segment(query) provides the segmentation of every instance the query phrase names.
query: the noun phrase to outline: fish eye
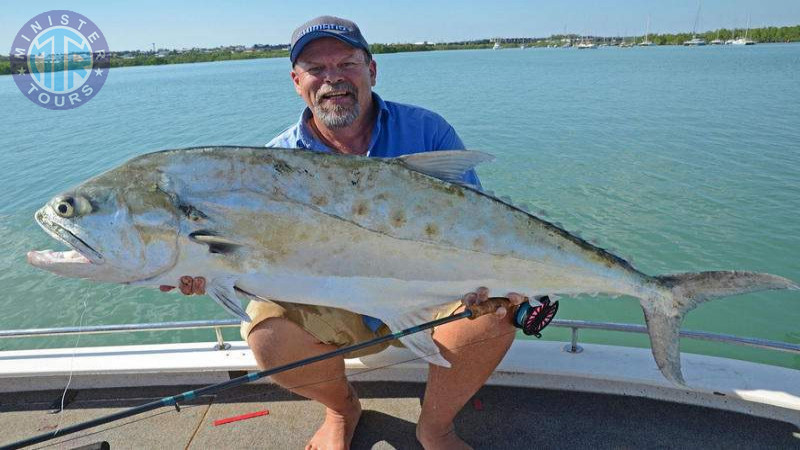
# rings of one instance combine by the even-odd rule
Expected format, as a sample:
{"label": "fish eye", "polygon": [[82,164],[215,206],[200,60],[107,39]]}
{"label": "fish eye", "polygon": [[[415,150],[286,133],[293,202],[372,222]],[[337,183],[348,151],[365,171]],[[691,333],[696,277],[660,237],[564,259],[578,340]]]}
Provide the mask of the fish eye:
{"label": "fish eye", "polygon": [[72,197],[63,197],[58,199],[54,206],[56,213],[60,216],[65,218],[69,218],[73,216],[75,210],[74,205],[74,201]]}
{"label": "fish eye", "polygon": [[58,197],[54,202],[53,208],[58,216],[65,218],[70,218],[91,212],[91,204],[84,197],[70,196]]}

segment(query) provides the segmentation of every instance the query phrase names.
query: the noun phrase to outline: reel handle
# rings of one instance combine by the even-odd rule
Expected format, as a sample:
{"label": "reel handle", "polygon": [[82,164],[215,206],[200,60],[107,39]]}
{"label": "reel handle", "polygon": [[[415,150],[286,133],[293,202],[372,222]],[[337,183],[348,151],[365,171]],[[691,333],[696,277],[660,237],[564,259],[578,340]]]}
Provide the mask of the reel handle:
{"label": "reel handle", "polygon": [[479,304],[466,307],[471,313],[470,320],[473,320],[483,315],[495,313],[498,308],[505,307],[507,311],[507,314],[511,314],[513,306],[508,298],[502,297],[491,297]]}

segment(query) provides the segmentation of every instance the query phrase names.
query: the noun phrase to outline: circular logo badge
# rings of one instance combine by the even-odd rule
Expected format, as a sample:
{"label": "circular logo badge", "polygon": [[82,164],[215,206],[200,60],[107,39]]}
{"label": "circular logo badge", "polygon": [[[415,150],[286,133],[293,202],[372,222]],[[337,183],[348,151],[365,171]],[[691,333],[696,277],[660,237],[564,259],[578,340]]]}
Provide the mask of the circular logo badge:
{"label": "circular logo badge", "polygon": [[53,10],[38,15],[26,23],[16,35],[10,51],[10,60],[13,79],[23,94],[34,103],[45,108],[56,110],[72,109],[84,104],[98,93],[105,81],[110,63],[110,52],[105,38],[97,26],[83,15],[68,10]]}

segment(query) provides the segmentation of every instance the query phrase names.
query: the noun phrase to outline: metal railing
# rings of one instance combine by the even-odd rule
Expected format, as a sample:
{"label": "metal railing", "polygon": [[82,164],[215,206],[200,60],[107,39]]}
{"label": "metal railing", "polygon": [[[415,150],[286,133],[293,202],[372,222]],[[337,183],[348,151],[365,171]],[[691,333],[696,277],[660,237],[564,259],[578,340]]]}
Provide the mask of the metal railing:
{"label": "metal railing", "polygon": [[234,319],[226,320],[209,320],[132,324],[105,325],[74,327],[27,329],[0,331],[0,339],[7,338],[16,338],[50,336],[69,335],[108,334],[127,332],[161,331],[174,330],[205,329],[214,329],[217,342],[215,346],[218,350],[230,349],[230,344],[225,343],[222,334],[222,328],[240,327],[241,321]]}
{"label": "metal railing", "polygon": [[[106,325],[75,327],[28,329],[0,331],[0,339],[7,338],[16,338],[84,334],[105,334],[127,332],[159,331],[174,330],[203,329],[213,329],[216,336],[216,343],[215,348],[221,350],[230,348],[230,344],[225,342],[222,335],[222,328],[240,327],[240,321],[233,319],[226,320],[210,320],[137,324]],[[688,330],[682,330],[679,335],[684,338],[717,342],[777,351],[800,354],[800,344],[795,344],[784,342],[755,338]],[[578,344],[578,330],[587,329],[647,334],[647,327],[642,325],[574,320],[553,320],[551,326],[571,329],[571,341],[563,350],[572,353],[579,353],[583,350]]]}
{"label": "metal railing", "polygon": [[[726,343],[736,345],[800,354],[800,344],[794,344],[785,342],[723,334],[689,330],[680,330],[679,337],[692,339]],[[627,324],[604,322],[596,322],[576,320],[555,320],[550,324],[557,327],[568,328],[572,330],[571,343],[564,348],[567,352],[578,353],[583,350],[577,345],[578,329],[591,329],[632,333],[647,334],[647,327],[643,325]]]}

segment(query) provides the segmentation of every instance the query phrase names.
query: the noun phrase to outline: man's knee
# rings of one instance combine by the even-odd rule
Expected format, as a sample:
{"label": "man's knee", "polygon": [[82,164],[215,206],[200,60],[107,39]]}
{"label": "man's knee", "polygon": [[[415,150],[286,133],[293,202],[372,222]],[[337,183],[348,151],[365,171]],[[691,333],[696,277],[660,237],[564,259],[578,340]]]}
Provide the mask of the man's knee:
{"label": "man's knee", "polygon": [[254,326],[248,335],[247,342],[260,366],[267,367],[285,363],[287,359],[291,360],[293,354],[304,348],[320,344],[316,338],[298,325],[283,317],[274,317],[265,320]]}

